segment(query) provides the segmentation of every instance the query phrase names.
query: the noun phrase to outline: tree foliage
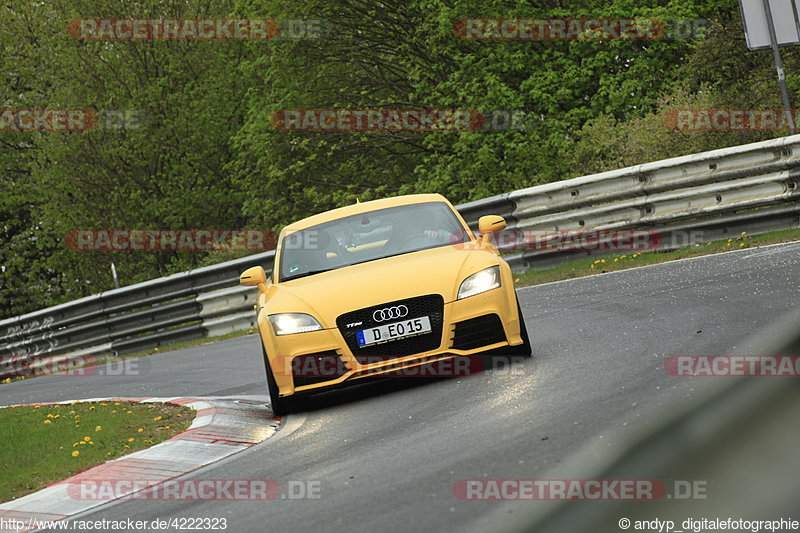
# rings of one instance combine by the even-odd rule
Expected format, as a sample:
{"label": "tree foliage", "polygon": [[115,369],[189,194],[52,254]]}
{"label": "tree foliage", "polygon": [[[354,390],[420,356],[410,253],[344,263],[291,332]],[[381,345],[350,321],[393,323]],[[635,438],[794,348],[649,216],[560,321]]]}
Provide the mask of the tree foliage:
{"label": "tree foliage", "polygon": [[[276,230],[297,218],[356,201],[414,192],[441,192],[457,203],[529,186],[638,163],[766,138],[776,133],[668,131],[663,116],[672,108],[780,108],[771,54],[746,51],[736,0],[574,0],[509,1],[505,0],[153,0],[13,0],[0,7],[0,97],[2,109],[43,108],[133,112],[134,120],[121,129],[99,128],[83,132],[0,132],[0,266],[0,316],[11,316],[113,287],[110,269],[113,260],[125,285],[233,257],[233,252],[75,252],[64,246],[64,235],[71,229],[112,228],[178,229],[187,228],[265,228]],[[453,24],[461,18],[612,18],[707,19],[711,27],[703,39],[531,41],[467,40],[456,37]],[[468,109],[482,112],[525,111],[524,128],[493,131],[383,132],[288,132],[275,128],[272,115],[280,109]],[[312,39],[286,32],[271,41],[83,41],[66,32],[69,20],[88,17],[131,18],[270,18],[284,21],[319,20],[324,31]],[[793,101],[800,92],[800,52],[783,48]]]}

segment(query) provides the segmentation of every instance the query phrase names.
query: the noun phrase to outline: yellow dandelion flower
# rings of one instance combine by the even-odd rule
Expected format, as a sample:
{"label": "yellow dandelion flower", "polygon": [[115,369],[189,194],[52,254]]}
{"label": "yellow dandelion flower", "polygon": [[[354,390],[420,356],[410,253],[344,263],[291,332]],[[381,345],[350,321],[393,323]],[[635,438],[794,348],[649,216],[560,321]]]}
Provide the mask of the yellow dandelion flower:
{"label": "yellow dandelion flower", "polygon": [[130,438],[129,437],[128,442],[132,442],[136,439],[133,438]]}
{"label": "yellow dandelion flower", "polygon": [[78,445],[79,444],[80,445],[84,445],[87,443],[84,441],[79,441]]}
{"label": "yellow dandelion flower", "polygon": [[96,433],[97,431],[101,431],[102,427],[103,426],[99,426],[99,425],[95,427],[95,429]]}
{"label": "yellow dandelion flower", "polygon": [[75,450],[77,451],[73,451],[72,454],[73,457],[77,457],[79,455],[79,451]]}
{"label": "yellow dandelion flower", "polygon": [[152,419],[155,421],[158,421],[162,419],[162,416],[158,416]]}
{"label": "yellow dandelion flower", "polygon": [[83,440],[88,442],[89,441],[92,439],[88,436],[85,436]]}
{"label": "yellow dandelion flower", "polygon": [[94,445],[94,442],[93,441],[89,441],[90,446],[91,445]]}
{"label": "yellow dandelion flower", "polygon": [[747,232],[744,231],[742,232],[741,233],[742,236],[746,235]]}
{"label": "yellow dandelion flower", "polygon": [[45,425],[46,424],[50,424],[52,422],[49,420],[44,420]]}
{"label": "yellow dandelion flower", "polygon": [[743,247],[745,246],[745,243],[739,243],[741,244],[738,246]]}
{"label": "yellow dandelion flower", "polygon": [[143,433],[143,428],[140,428],[136,430],[141,433],[142,431]]}
{"label": "yellow dandelion flower", "polygon": [[133,411],[129,410],[125,412],[128,414],[132,414],[132,412]]}
{"label": "yellow dandelion flower", "polygon": [[115,402],[114,405],[117,406],[122,405],[118,402]]}

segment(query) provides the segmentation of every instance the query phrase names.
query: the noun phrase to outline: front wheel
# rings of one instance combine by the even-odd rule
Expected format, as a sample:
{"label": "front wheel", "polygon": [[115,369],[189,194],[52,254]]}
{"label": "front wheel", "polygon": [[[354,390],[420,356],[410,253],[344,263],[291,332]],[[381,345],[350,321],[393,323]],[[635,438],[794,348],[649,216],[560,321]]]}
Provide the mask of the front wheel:
{"label": "front wheel", "polygon": [[520,335],[523,341],[520,345],[512,346],[505,346],[491,350],[485,353],[496,358],[513,357],[531,357],[532,353],[532,350],[524,319],[518,299],[517,300],[517,305],[520,328]]}
{"label": "front wheel", "polygon": [[262,346],[268,390],[270,398],[270,402],[273,413],[278,416],[284,416],[289,414],[297,408],[299,403],[297,398],[293,396],[287,397],[280,397],[278,387],[273,374],[265,348]]}
{"label": "front wheel", "polygon": [[523,341],[520,345],[510,347],[510,355],[514,355],[528,357],[532,356],[532,350],[528,334],[524,320],[524,318],[518,298],[517,299],[517,304],[520,327],[520,335]]}

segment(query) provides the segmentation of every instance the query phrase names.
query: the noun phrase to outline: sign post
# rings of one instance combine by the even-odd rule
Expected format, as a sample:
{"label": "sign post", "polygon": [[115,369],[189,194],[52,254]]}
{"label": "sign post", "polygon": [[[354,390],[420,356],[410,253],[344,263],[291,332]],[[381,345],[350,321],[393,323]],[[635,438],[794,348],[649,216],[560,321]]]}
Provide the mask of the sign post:
{"label": "sign post", "polygon": [[793,135],[796,130],[787,88],[779,47],[781,45],[800,44],[800,18],[798,6],[799,0],[739,0],[747,45],[750,50],[755,50],[767,48],[772,48],[784,109],[790,130]]}

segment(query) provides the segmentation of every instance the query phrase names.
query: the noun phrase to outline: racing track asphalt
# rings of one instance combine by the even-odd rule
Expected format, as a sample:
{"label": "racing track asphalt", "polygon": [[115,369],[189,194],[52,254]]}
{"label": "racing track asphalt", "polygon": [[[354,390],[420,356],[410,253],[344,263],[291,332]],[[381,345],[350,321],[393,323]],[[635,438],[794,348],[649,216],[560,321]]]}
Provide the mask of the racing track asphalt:
{"label": "racing track asphalt", "polygon": [[[104,506],[84,516],[88,519],[152,519],[174,517],[226,517],[230,533],[281,530],[370,532],[451,531],[495,517],[497,506],[506,504],[508,513],[518,513],[540,503],[461,502],[453,496],[453,485],[459,479],[568,477],[572,454],[614,446],[631,431],[645,428],[679,401],[696,394],[706,381],[667,376],[662,365],[669,355],[717,355],[743,348],[747,338],[792,308],[800,295],[800,242],[750,249],[521,289],[519,293],[535,356],[503,373],[485,373],[464,378],[384,380],[318,397],[310,412],[289,416],[277,436],[233,457],[189,475],[194,478],[273,479],[285,487],[289,481],[320,481],[319,500],[280,499],[267,502],[124,502]],[[220,396],[249,399],[266,397],[258,340],[254,335],[142,358],[138,375],[39,378],[0,386],[0,405],[106,396]],[[499,530],[501,523],[485,523],[485,530]]]}

